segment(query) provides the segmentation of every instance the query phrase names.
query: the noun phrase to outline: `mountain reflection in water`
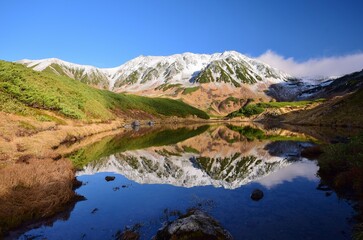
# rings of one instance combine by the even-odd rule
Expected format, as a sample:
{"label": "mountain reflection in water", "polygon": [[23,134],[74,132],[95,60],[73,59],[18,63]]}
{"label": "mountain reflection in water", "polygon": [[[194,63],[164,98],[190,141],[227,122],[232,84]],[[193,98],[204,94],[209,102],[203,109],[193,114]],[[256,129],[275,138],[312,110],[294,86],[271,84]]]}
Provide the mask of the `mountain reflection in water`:
{"label": "mountain reflection in water", "polygon": [[[256,125],[226,125],[153,127],[146,127],[120,135],[112,136],[73,153],[69,157],[78,169],[77,178],[85,184],[76,191],[88,200],[77,203],[66,222],[59,220],[50,225],[31,230],[22,235],[22,239],[35,236],[52,239],[115,239],[116,233],[124,230],[137,228],[142,239],[151,239],[163,224],[176,218],[179,213],[184,213],[191,208],[202,209],[212,216],[237,239],[344,239],[349,238],[350,226],[347,218],[352,217],[352,208],[345,202],[339,201],[335,194],[317,190],[320,180],[316,174],[318,170],[317,162],[300,157],[301,150],[314,144],[315,139],[304,134],[276,128],[266,130]],[[259,201],[251,201],[251,194],[256,188],[261,189],[265,196]]]}
{"label": "mountain reflection in water", "polygon": [[[112,172],[121,174],[129,179],[142,184],[170,184],[175,186],[190,187],[212,185],[216,187],[223,187],[229,189],[234,189],[250,182],[255,181],[284,168],[294,163],[299,154],[302,147],[309,144],[293,141],[287,141],[274,144],[268,139],[260,139],[251,140],[225,126],[217,126],[209,129],[198,135],[171,145],[163,146],[153,146],[139,150],[129,150],[117,153],[111,155],[89,163],[82,170],[77,173],[78,176],[94,174],[98,172]],[[309,165],[309,162],[301,162],[298,164],[303,166],[296,176],[304,176],[303,170],[305,165]],[[190,131],[198,131],[199,128]],[[307,170],[311,173],[311,168]]]}

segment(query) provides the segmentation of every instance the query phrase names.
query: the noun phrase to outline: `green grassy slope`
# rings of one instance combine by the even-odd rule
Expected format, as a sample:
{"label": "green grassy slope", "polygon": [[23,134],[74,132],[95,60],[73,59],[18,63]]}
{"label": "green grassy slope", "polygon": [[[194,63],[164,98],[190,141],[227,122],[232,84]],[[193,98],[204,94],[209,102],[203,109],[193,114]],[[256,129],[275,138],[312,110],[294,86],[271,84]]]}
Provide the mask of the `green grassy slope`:
{"label": "green grassy slope", "polygon": [[263,102],[255,104],[253,103],[249,103],[242,107],[238,110],[230,113],[225,117],[227,118],[240,117],[249,117],[263,113],[265,109],[272,108],[303,108],[315,103],[326,101],[323,99],[316,99],[318,100],[310,101],[306,101],[284,102]]}
{"label": "green grassy slope", "polygon": [[200,118],[206,119],[210,118],[205,112],[179,101],[161,98],[150,98],[138,96],[122,94],[117,94],[109,91],[96,89],[80,82],[64,76],[59,76],[52,73],[37,72],[22,65],[3,61],[0,61],[0,111],[26,115],[33,115],[48,118],[41,110],[50,110],[70,118],[87,120],[90,119],[99,119],[103,120],[114,119],[119,112],[126,114],[134,110],[140,111],[158,116],[169,116],[186,117],[191,115],[195,115]]}
{"label": "green grassy slope", "polygon": [[320,105],[312,109],[304,111],[293,113],[289,113],[283,116],[284,120],[285,121],[296,124],[323,125],[351,126],[359,127],[363,127],[363,89],[359,89],[359,90],[351,94],[346,95],[343,97],[338,98],[327,101]]}

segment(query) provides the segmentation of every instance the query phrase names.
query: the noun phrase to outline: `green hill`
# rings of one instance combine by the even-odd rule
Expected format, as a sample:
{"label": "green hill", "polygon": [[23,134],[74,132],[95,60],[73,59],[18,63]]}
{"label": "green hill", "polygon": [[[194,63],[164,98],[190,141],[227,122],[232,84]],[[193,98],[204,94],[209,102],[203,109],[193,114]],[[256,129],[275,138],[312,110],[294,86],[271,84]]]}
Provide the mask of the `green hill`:
{"label": "green hill", "polygon": [[50,117],[41,110],[49,110],[60,114],[69,118],[85,120],[96,119],[107,120],[116,118],[119,115],[131,115],[136,112],[141,113],[151,114],[157,117],[170,116],[185,117],[193,115],[207,120],[209,117],[205,112],[179,101],[161,98],[150,98],[139,96],[122,94],[118,94],[105,90],[100,90],[89,86],[73,79],[47,72],[37,72],[20,64],[12,63],[4,61],[0,61],[0,111],[25,115],[32,115],[45,120]]}

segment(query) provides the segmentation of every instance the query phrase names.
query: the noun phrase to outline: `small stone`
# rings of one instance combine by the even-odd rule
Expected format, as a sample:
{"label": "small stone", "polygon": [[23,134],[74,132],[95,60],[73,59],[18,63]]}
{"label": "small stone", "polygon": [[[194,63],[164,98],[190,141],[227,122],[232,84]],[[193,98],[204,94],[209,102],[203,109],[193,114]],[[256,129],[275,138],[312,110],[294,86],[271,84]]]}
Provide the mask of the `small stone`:
{"label": "small stone", "polygon": [[140,234],[137,232],[130,230],[124,230],[126,231],[116,233],[115,239],[120,240],[139,240],[140,238]]}
{"label": "small stone", "polygon": [[137,121],[132,122],[132,124],[130,125],[135,126],[140,126],[140,122],[136,120]]}
{"label": "small stone", "polygon": [[332,192],[325,192],[325,196],[328,197],[332,195]]}
{"label": "small stone", "polygon": [[256,189],[252,192],[251,197],[251,199],[255,201],[258,201],[262,199],[264,195],[262,191],[258,189]]}
{"label": "small stone", "polygon": [[56,161],[61,159],[62,157],[63,156],[59,154],[52,157],[52,159]]}
{"label": "small stone", "polygon": [[116,180],[115,179],[115,176],[106,176],[105,179],[107,182],[112,181]]}

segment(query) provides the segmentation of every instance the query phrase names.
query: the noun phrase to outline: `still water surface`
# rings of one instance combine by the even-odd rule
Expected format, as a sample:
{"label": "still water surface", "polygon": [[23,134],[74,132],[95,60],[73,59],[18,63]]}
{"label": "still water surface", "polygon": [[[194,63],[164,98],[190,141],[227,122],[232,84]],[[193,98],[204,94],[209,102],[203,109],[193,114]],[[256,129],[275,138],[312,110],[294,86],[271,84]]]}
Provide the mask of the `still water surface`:
{"label": "still water surface", "polygon": [[[66,218],[57,220],[52,224],[33,229],[23,234],[20,239],[31,237],[37,239],[114,239],[117,232],[129,228],[137,228],[142,239],[151,239],[164,222],[174,220],[178,213],[184,213],[191,208],[199,208],[212,216],[237,239],[350,239],[352,208],[346,201],[339,200],[333,191],[319,187],[320,180],[317,174],[318,168],[316,161],[306,159],[300,156],[300,150],[314,143],[305,136],[284,131],[265,132],[249,126],[225,126],[205,126],[164,129],[151,128],[140,132],[127,135],[109,137],[84,149],[79,150],[70,156],[78,168],[77,179],[83,182],[82,186],[76,190],[78,194],[84,196],[87,200],[78,202]],[[254,189],[263,190],[264,196],[260,201],[254,201],[249,197]],[[106,176],[115,176],[114,181],[105,181]]]}

